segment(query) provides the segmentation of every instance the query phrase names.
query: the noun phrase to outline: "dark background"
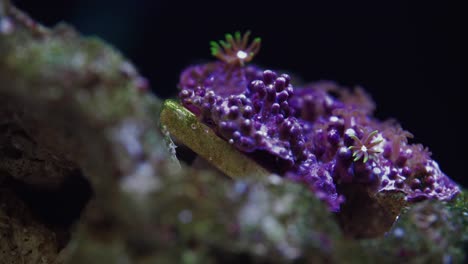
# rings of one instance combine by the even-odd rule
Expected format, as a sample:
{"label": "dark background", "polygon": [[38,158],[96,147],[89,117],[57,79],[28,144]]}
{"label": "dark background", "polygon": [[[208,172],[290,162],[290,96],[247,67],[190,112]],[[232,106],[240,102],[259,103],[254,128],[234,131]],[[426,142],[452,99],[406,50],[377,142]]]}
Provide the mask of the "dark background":
{"label": "dark background", "polygon": [[50,26],[65,20],[87,36],[99,36],[116,47],[137,66],[141,73],[149,79],[153,91],[160,97],[167,98],[176,94],[179,72],[189,64],[210,59],[209,41],[223,38],[225,33],[250,29],[254,35],[262,37],[262,49],[254,62],[275,69],[286,69],[299,75],[306,81],[325,79],[334,80],[346,86],[360,85],[370,93],[377,103],[377,116],[382,119],[392,117],[398,119],[404,128],[416,135],[414,141],[429,147],[444,172],[464,186],[468,186],[468,177],[466,172],[468,147],[465,126],[468,103],[465,94],[468,87],[466,65],[466,22],[462,15],[463,8],[450,5],[446,2],[421,4],[408,1],[370,1],[366,3],[353,1],[302,1],[262,2],[224,1],[210,2],[194,1],[108,0],[15,0],[16,4],[43,24]]}

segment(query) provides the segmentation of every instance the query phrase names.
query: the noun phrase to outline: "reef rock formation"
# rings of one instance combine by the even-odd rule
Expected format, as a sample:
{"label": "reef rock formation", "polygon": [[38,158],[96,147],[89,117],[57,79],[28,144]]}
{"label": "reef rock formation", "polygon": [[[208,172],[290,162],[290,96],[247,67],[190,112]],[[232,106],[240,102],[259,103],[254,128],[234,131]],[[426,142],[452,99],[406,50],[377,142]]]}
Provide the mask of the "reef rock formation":
{"label": "reef rock formation", "polygon": [[[199,121],[188,111],[166,102],[160,125],[159,117],[161,102],[148,91],[147,81],[118,52],[96,38],[82,38],[69,26],[59,25],[52,29],[42,27],[5,0],[0,0],[0,263],[240,263],[366,263],[383,254],[389,262],[403,260],[410,263],[451,261],[462,262],[464,255],[463,247],[467,240],[467,198],[463,193],[450,202],[426,201],[397,212],[401,217],[385,235],[363,241],[346,237],[363,215],[339,219],[305,186],[286,179],[252,163],[248,166],[235,168],[238,161],[247,157],[235,149],[209,126]],[[232,179],[213,169],[189,167],[183,162],[179,164],[169,133],[183,137],[175,131],[188,128],[195,132],[185,136],[212,139],[205,147],[211,147],[213,152],[201,151],[206,153],[227,155],[230,173],[245,177]],[[241,55],[240,66],[249,61],[250,54]],[[249,51],[254,53],[258,48],[256,43]],[[219,51],[215,45],[212,53]],[[213,162],[221,157],[213,156]]]}

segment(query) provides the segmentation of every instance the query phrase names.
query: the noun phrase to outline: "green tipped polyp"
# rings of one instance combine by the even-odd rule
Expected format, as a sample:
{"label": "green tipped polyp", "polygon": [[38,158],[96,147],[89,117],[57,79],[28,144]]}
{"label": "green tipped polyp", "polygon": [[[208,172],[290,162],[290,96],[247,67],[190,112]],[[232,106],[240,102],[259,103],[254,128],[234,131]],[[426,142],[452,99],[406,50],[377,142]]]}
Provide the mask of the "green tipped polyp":
{"label": "green tipped polyp", "polygon": [[248,176],[257,175],[267,176],[271,174],[252,160],[237,150],[227,142],[216,135],[212,129],[200,122],[195,115],[182,106],[176,100],[166,100],[163,107],[160,118],[161,123],[170,134],[183,144],[187,146],[214,166],[232,178],[240,178]]}
{"label": "green tipped polyp", "polygon": [[241,33],[239,32],[241,31],[236,31],[235,34],[235,39],[238,41],[240,41],[242,37]]}

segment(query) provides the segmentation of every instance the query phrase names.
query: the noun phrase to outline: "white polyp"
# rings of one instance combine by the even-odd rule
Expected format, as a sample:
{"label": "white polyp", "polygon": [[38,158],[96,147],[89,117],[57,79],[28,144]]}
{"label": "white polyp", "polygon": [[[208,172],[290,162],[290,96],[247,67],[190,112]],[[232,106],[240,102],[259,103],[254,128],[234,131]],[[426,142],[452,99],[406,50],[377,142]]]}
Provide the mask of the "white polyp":
{"label": "white polyp", "polygon": [[351,137],[351,136],[355,136],[356,134],[355,130],[351,128],[348,128],[345,132],[345,134]]}
{"label": "white polyp", "polygon": [[333,123],[339,122],[339,118],[336,116],[332,116],[329,118],[330,122],[335,122]]}
{"label": "white polyp", "polygon": [[377,175],[380,175],[382,171],[381,170],[381,169],[376,167],[374,168],[373,169],[373,173]]}
{"label": "white polyp", "polygon": [[243,59],[247,58],[248,54],[244,51],[240,50],[241,51],[238,51],[236,55],[239,59]]}

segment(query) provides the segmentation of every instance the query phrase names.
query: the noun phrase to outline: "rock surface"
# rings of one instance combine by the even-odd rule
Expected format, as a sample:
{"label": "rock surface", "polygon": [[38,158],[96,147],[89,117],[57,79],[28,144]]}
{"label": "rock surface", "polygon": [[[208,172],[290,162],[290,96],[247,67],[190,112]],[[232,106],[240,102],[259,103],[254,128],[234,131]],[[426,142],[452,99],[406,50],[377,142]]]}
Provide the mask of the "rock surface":
{"label": "rock surface", "polygon": [[450,202],[427,201],[405,209],[391,229],[383,237],[363,240],[348,239],[338,221],[353,222],[349,218],[339,220],[303,186],[272,176],[247,175],[242,179],[230,179],[213,170],[191,168],[177,162],[171,140],[161,131],[158,118],[161,106],[160,100],[149,94],[144,78],[115,50],[97,39],[80,37],[70,26],[59,25],[53,29],[44,28],[4,0],[0,0],[0,260],[4,263],[266,263],[370,263],[377,259],[390,263],[462,263],[468,239],[468,209],[466,192]]}

